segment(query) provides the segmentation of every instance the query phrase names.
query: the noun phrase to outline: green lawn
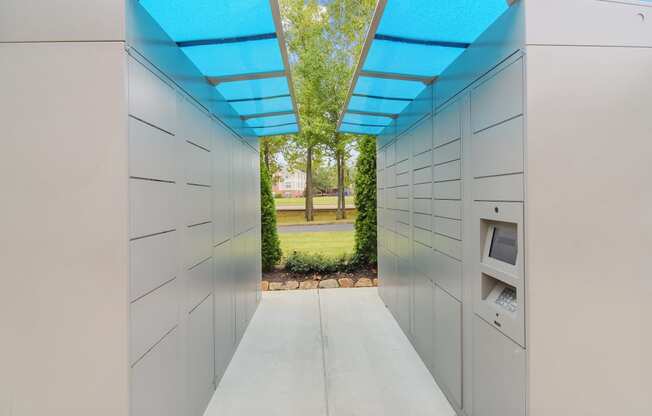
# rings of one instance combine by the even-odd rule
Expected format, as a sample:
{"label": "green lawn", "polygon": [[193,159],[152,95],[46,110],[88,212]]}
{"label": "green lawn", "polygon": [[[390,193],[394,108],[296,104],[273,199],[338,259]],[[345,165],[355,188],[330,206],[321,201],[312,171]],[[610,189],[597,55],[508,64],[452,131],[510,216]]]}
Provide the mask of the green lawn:
{"label": "green lawn", "polygon": [[344,220],[336,220],[336,211],[314,211],[314,222],[308,223],[305,220],[305,216],[304,211],[277,211],[277,225],[293,225],[322,224],[341,223],[354,222],[358,212],[354,210],[352,211],[347,211],[347,218]]}
{"label": "green lawn", "polygon": [[317,232],[295,233],[279,233],[279,236],[284,256],[288,255],[295,251],[307,253],[318,253],[327,256],[337,257],[347,253],[352,255],[354,244],[354,231],[333,231],[331,232]]}
{"label": "green lawn", "polygon": [[[275,198],[276,206],[305,206],[305,198]],[[337,197],[333,196],[327,196],[325,197],[314,197],[313,200],[314,205],[337,205]],[[354,196],[350,196],[345,198],[347,208],[348,207],[354,207]]]}

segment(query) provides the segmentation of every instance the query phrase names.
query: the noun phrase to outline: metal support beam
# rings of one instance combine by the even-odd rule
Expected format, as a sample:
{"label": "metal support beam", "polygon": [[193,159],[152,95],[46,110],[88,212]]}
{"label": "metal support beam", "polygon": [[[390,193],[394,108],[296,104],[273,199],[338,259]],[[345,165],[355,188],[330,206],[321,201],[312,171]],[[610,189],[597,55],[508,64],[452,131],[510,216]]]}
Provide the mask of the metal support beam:
{"label": "metal support beam", "polygon": [[425,46],[433,46],[454,48],[465,49],[471,45],[468,43],[447,41],[427,40],[418,39],[401,37],[381,34],[376,34],[374,39],[384,41],[394,42],[398,43],[415,44]]}
{"label": "metal support beam", "polygon": [[285,123],[272,125],[262,126],[249,126],[250,128],[255,129],[263,129],[280,127],[293,125],[297,125],[299,123],[295,122],[290,122],[292,123]]}
{"label": "metal support beam", "polygon": [[383,128],[388,126],[385,125],[371,124],[355,123],[343,121],[342,124],[344,125],[348,125],[366,127],[378,127]]}
{"label": "metal support beam", "polygon": [[437,80],[438,76],[424,76],[405,74],[389,73],[374,71],[360,71],[359,76],[366,77],[387,79],[400,80],[420,82],[429,85],[433,83]]}
{"label": "metal support beam", "polygon": [[268,117],[286,115],[294,115],[295,113],[294,111],[290,110],[289,111],[285,111],[273,112],[254,114],[248,115],[244,115],[240,117],[243,121],[249,120],[250,119]]}
{"label": "metal support beam", "polygon": [[345,113],[349,105],[358,78],[370,49],[373,39],[377,32],[383,14],[387,4],[387,0],[378,0],[374,14],[365,39],[365,42],[362,48],[360,56],[358,60],[344,105],[343,109],[340,115],[337,127],[339,130]]}
{"label": "metal support beam", "polygon": [[[298,124],[300,121],[298,111],[298,106],[296,101],[296,97],[289,60],[283,29],[283,27],[279,5],[279,0],[269,0],[270,8],[271,6],[272,15],[275,25],[278,42],[285,68],[285,73],[290,91],[295,116]],[[300,124],[297,125],[300,131]]]}
{"label": "metal support beam", "polygon": [[235,99],[227,100],[228,103],[249,102],[254,101],[259,101],[275,99],[280,98],[287,98],[291,96],[288,94],[281,94],[283,95],[278,95],[261,97],[249,98]]}
{"label": "metal support beam", "polygon": [[344,114],[345,113],[360,115],[372,116],[383,117],[387,118],[394,119],[398,118],[398,114],[391,113],[373,112],[362,111],[356,110],[345,110]]}
{"label": "metal support beam", "polygon": [[285,71],[272,71],[270,72],[265,72],[245,74],[239,74],[223,76],[211,76],[207,77],[208,82],[213,85],[216,86],[222,83],[249,80],[264,79],[268,78],[283,77],[286,75]]}
{"label": "metal support beam", "polygon": [[393,97],[389,97],[373,95],[361,94],[354,93],[353,96],[355,97],[366,98],[382,100],[395,101],[408,102],[412,102],[413,100],[414,99],[405,98]]}
{"label": "metal support beam", "polygon": [[217,45],[237,43],[242,43],[246,42],[273,39],[277,37],[277,33],[266,33],[264,34],[260,34],[245,36],[233,37],[225,38],[203,39],[197,40],[183,41],[177,42],[177,46],[181,48],[198,46]]}

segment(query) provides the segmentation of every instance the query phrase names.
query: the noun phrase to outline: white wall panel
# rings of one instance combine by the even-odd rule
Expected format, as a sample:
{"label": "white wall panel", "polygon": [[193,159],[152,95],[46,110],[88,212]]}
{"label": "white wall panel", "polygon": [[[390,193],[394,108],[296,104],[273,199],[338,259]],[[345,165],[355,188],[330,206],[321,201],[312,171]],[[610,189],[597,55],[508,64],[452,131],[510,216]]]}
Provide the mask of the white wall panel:
{"label": "white wall panel", "polygon": [[186,237],[184,242],[185,260],[185,266],[189,268],[210,257],[212,252],[212,223],[206,223],[186,228],[185,233]]}
{"label": "white wall panel", "polygon": [[147,180],[135,179],[130,179],[129,184],[131,221],[131,237],[135,238],[154,234],[175,229],[177,225],[178,213],[176,207],[178,203],[177,185],[171,183]]}
{"label": "white wall panel", "polygon": [[209,258],[190,269],[186,272],[186,297],[185,310],[189,311],[195,308],[211,294],[214,288],[213,275],[213,259]]}
{"label": "white wall panel", "polygon": [[177,167],[178,149],[176,145],[177,139],[175,136],[130,117],[129,120],[129,175],[132,177],[170,181],[174,182],[177,178]]}
{"label": "white wall panel", "polygon": [[180,260],[179,251],[179,235],[178,231],[175,231],[138,239],[130,241],[130,299],[132,301],[177,276],[179,269],[178,265]]}
{"label": "white wall panel", "polygon": [[172,88],[158,76],[133,58],[128,57],[129,79],[129,114],[152,125],[171,133],[176,133],[176,94]]}
{"label": "white wall panel", "polygon": [[184,192],[185,224],[189,226],[211,221],[212,217],[212,192],[211,187],[191,185],[186,185]]}

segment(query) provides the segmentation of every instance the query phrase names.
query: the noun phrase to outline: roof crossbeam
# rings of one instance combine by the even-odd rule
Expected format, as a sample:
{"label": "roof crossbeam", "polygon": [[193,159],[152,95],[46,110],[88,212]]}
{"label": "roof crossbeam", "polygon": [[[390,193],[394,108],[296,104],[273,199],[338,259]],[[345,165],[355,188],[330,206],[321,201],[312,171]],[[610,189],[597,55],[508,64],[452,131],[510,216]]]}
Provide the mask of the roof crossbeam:
{"label": "roof crossbeam", "polygon": [[444,47],[466,49],[471,45],[469,43],[448,41],[428,40],[402,37],[380,34],[376,34],[373,39],[384,41],[394,42],[401,43],[413,44],[425,46],[431,46]]}
{"label": "roof crossbeam", "polygon": [[215,86],[222,83],[250,80],[265,79],[269,78],[284,77],[286,74],[286,72],[282,70],[278,71],[262,72],[256,73],[242,74],[238,74],[222,76],[212,76],[206,77],[209,83]]}
{"label": "roof crossbeam", "polygon": [[291,110],[287,111],[283,111],[273,112],[244,115],[239,117],[244,121],[251,119],[258,118],[269,117],[287,115],[294,115],[295,113],[294,111]]}
{"label": "roof crossbeam", "polygon": [[437,80],[438,76],[426,76],[406,74],[391,73],[376,71],[369,71],[364,70],[360,71],[359,76],[364,77],[377,78],[408,81],[421,82],[427,85],[429,85],[433,83]]}
{"label": "roof crossbeam", "polygon": [[181,48],[188,47],[229,44],[264,40],[273,39],[277,38],[277,34],[275,32],[271,33],[268,33],[252,35],[232,37],[222,38],[206,39],[202,39],[185,41],[181,41],[177,42],[177,46]]}
{"label": "roof crossbeam", "polygon": [[399,115],[394,113],[372,112],[364,111],[347,109],[345,112],[346,113],[358,115],[372,116],[383,117],[392,119],[396,119]]}
{"label": "roof crossbeam", "polygon": [[352,96],[356,97],[374,99],[383,100],[394,101],[411,102],[414,100],[409,98],[391,97],[372,95],[353,93]]}
{"label": "roof crossbeam", "polygon": [[275,99],[292,97],[288,94],[279,94],[281,95],[277,95],[258,97],[248,98],[232,99],[226,101],[229,103],[249,102],[254,101],[261,101]]}

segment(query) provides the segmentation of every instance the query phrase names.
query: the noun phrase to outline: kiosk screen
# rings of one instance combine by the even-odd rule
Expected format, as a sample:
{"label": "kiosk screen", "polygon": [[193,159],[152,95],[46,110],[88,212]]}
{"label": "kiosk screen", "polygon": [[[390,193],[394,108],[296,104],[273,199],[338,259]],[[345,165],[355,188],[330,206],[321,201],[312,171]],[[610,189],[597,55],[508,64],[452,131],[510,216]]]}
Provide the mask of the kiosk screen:
{"label": "kiosk screen", "polygon": [[492,238],[489,256],[497,260],[514,265],[516,264],[517,254],[517,232],[516,227],[508,227],[499,225],[495,225],[494,232]]}

